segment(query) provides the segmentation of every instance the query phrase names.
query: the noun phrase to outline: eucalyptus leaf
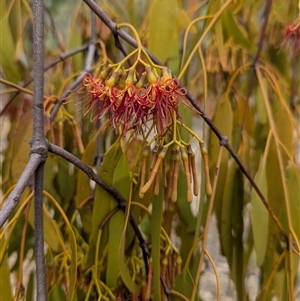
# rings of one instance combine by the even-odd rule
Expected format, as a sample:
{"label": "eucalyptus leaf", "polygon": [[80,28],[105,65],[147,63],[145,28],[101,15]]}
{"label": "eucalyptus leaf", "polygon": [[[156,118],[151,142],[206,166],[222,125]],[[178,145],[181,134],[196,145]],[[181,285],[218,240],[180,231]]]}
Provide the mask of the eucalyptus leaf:
{"label": "eucalyptus leaf", "polygon": [[177,1],[173,1],[171,4],[169,0],[153,0],[149,23],[149,36],[148,38],[149,50],[155,54],[160,60],[164,62],[168,58],[171,44],[165,42],[171,39],[175,31],[175,27],[177,19],[177,15],[179,10],[178,6]]}
{"label": "eucalyptus leaf", "polygon": [[[263,264],[265,257],[266,250],[268,238],[268,233],[269,215],[267,210],[263,204],[261,200],[257,194],[253,189],[251,195],[251,218],[253,234],[254,244],[255,249],[256,253],[256,257],[257,265],[260,266]],[[267,195],[267,188],[266,171],[263,166],[257,173],[254,179],[255,182],[265,196]]]}

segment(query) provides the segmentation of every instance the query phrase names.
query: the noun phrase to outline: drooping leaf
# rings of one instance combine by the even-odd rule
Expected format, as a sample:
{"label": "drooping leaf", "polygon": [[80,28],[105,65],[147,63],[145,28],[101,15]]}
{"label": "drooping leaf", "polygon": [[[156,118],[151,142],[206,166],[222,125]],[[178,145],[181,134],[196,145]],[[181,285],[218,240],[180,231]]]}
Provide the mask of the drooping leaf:
{"label": "drooping leaf", "polygon": [[13,150],[11,171],[13,180],[15,183],[19,178],[28,162],[29,158],[30,151],[30,147],[29,143],[32,136],[32,123],[33,121],[32,116],[32,112],[27,112],[21,119],[18,127],[13,139]]}
{"label": "drooping leaf", "polygon": [[244,252],[243,243],[243,226],[244,222],[243,220],[244,198],[244,185],[242,173],[234,161],[231,159],[226,177],[222,206],[221,223],[221,244],[222,250],[227,258],[231,271],[231,276],[236,285],[237,294],[241,299],[243,292],[242,290],[243,284],[242,280],[244,271],[243,266],[243,256]]}
{"label": "drooping leaf", "polygon": [[185,176],[183,171],[181,170],[180,169],[178,180],[178,198],[176,204],[181,221],[186,224],[186,231],[192,234],[195,230],[196,223],[196,219],[193,215],[190,205],[187,200],[187,192],[186,194],[187,189]]}
{"label": "drooping leaf", "polygon": [[300,172],[299,168],[295,165],[291,163],[287,166],[286,173],[286,179],[289,201],[288,199],[290,214],[291,212],[291,223],[293,227],[293,229],[297,237],[298,241],[300,241],[300,224],[299,220],[300,214]]}
{"label": "drooping leaf", "polygon": [[[10,301],[14,301],[13,300],[11,285],[10,278],[11,272],[9,268],[8,257],[8,256],[7,252],[6,252],[2,261],[0,264],[0,284],[1,282],[0,289],[0,300]],[[0,250],[1,248],[2,240],[0,240]]]}
{"label": "drooping leaf", "polygon": [[138,295],[140,290],[140,287],[133,281],[131,276],[126,262],[125,251],[125,238],[123,235],[122,237],[119,250],[120,257],[119,255],[118,260],[119,267],[120,273],[120,274],[124,283],[129,290],[131,292],[136,295]]}
{"label": "drooping leaf", "polygon": [[57,282],[51,289],[48,296],[48,300],[51,301],[58,301],[56,300],[63,301],[67,301],[67,298],[64,289],[62,288],[62,284],[59,282]]}
{"label": "drooping leaf", "polygon": [[172,39],[174,32],[177,19],[178,9],[179,11],[177,1],[173,1],[171,4],[169,0],[154,0],[150,15],[149,26],[149,36],[148,38],[149,50],[155,54],[160,60],[164,62],[168,58],[171,44],[165,42]]}
{"label": "drooping leaf", "polygon": [[[288,164],[287,163],[290,157],[293,157],[295,149],[294,144],[294,128],[291,116],[287,110],[287,108],[281,104],[279,104],[277,111],[274,115],[275,123],[276,127],[276,131],[278,135],[280,142],[283,146],[285,150],[282,150],[282,155],[284,160],[284,164]],[[285,155],[285,152],[287,152],[288,156]]]}
{"label": "drooping leaf", "polygon": [[[97,185],[95,194],[93,211],[92,216],[92,231],[90,237],[90,246],[87,259],[86,266],[89,267],[94,263],[95,259],[95,251],[98,234],[99,226],[103,220],[111,210],[111,201],[114,200],[112,196],[101,187]],[[123,152],[120,146],[120,141],[118,141],[112,145],[105,154],[98,173],[99,177],[109,185],[112,185],[114,172]],[[109,235],[108,234],[108,227],[104,227],[101,238],[99,256],[101,256],[104,248],[107,243]]]}
{"label": "drooping leaf", "polygon": [[230,267],[232,262],[233,250],[233,246],[232,223],[232,212],[233,200],[234,174],[236,170],[235,164],[231,161],[228,168],[225,185],[223,198],[222,211],[221,215],[222,219],[221,236],[221,243],[224,254],[226,256]]}
{"label": "drooping leaf", "polygon": [[[189,25],[191,21],[185,10],[181,9],[179,9],[178,12],[178,25],[186,30]],[[195,25],[194,25],[190,27],[190,31],[188,32],[195,34],[197,33],[197,30]]]}
{"label": "drooping leaf", "polygon": [[[257,265],[260,266],[262,265],[265,257],[267,243],[268,239],[269,215],[267,210],[259,197],[256,192],[252,188],[251,197],[251,218],[253,234],[254,244],[255,249],[256,253],[256,257]],[[258,170],[258,171],[254,179],[255,182],[260,189],[264,196],[267,196],[266,172],[264,166]]]}
{"label": "drooping leaf", "polygon": [[56,189],[60,196],[63,203],[63,206],[69,203],[73,197],[75,193],[75,187],[76,181],[74,171],[69,168],[70,163],[65,160],[58,160],[57,165],[57,169],[58,167],[59,171],[54,179],[54,182]]}
{"label": "drooping leaf", "polygon": [[34,299],[35,287],[34,288],[35,280],[35,273],[32,271],[30,274],[28,284],[26,288],[26,300],[32,300]]}
{"label": "drooping leaf", "polygon": [[[51,218],[51,217],[48,211],[44,205],[43,211],[44,213],[44,237],[45,241],[53,251],[58,252],[62,251],[62,246],[61,244],[64,240],[57,224],[55,220]],[[28,219],[33,228],[34,226],[34,207],[32,203],[29,210],[29,214]]]}
{"label": "drooping leaf", "polygon": [[256,46],[250,41],[249,37],[245,37],[245,35],[237,24],[233,16],[227,8],[223,13],[222,13],[220,18],[226,39],[229,38],[233,38],[234,41],[240,46],[246,49],[251,52],[255,52],[256,50]]}
{"label": "drooping leaf", "polygon": [[255,96],[256,101],[257,115],[258,119],[261,124],[266,124],[267,122],[267,115],[265,106],[263,97],[262,92],[259,86],[256,93],[256,98]]}
{"label": "drooping leaf", "polygon": [[160,274],[161,276],[160,267],[161,263],[160,258],[160,238],[163,214],[163,193],[161,188],[158,196],[154,196],[152,204],[151,227],[151,240],[152,256],[153,278],[153,292],[154,300],[161,300],[161,291]]}
{"label": "drooping leaf", "polygon": [[6,1],[0,1],[0,27],[2,32],[5,32],[5,43],[1,43],[0,52],[0,65],[7,79],[13,82],[18,82],[20,78],[20,75],[17,68],[15,68],[15,64],[13,54],[15,50],[15,44],[13,38],[12,31],[8,19]]}
{"label": "drooping leaf", "polygon": [[[229,143],[231,143],[232,139],[232,123],[233,117],[231,105],[228,98],[228,94],[224,94],[218,102],[213,119],[214,124],[222,131],[223,135],[227,136]],[[222,201],[224,188],[226,177],[228,165],[228,153],[223,149],[220,165],[217,172],[219,173],[215,196],[214,201],[214,209],[218,222],[218,227],[220,232],[221,223]],[[209,164],[211,183],[213,183],[214,176],[216,171],[216,166],[220,150],[220,143],[217,137],[212,133],[211,134],[209,140],[208,155],[209,153]]]}
{"label": "drooping leaf", "polygon": [[[107,285],[112,288],[116,287],[118,278],[120,273],[118,261],[121,256],[125,257],[124,253],[120,254],[120,247],[122,235],[125,225],[125,219],[123,211],[119,210],[110,218],[109,223],[109,233],[110,233],[108,241],[108,256],[106,277]],[[123,153],[116,167],[113,177],[113,187],[117,187],[118,190],[124,199],[128,201],[130,193],[131,179],[129,166],[124,153]],[[116,207],[116,201],[111,199],[111,211]],[[131,282],[133,282],[130,278],[125,278],[124,284],[126,280],[126,285]],[[134,282],[130,286],[130,287],[134,286]]]}
{"label": "drooping leaf", "polygon": [[[83,172],[79,170],[77,177],[77,181],[75,201],[77,207],[80,207],[82,202],[91,196],[90,180],[87,175]],[[91,233],[92,225],[92,212],[90,208],[91,206],[88,202],[87,205],[80,209],[79,210],[80,215],[83,226],[85,233]],[[86,164],[90,166],[94,165],[94,159],[96,148],[96,137],[90,141],[85,150],[82,156],[81,160]]]}
{"label": "drooping leaf", "polygon": [[[78,6],[77,8],[73,10],[72,22],[71,20],[70,25],[69,32],[70,30],[68,44],[71,49],[74,48],[78,47],[82,42],[82,38],[80,34],[81,30],[80,26],[77,24],[78,18]],[[74,72],[82,70],[83,66],[83,58],[82,53],[75,54],[77,55],[72,56],[72,60],[74,69],[72,70],[76,71]]]}

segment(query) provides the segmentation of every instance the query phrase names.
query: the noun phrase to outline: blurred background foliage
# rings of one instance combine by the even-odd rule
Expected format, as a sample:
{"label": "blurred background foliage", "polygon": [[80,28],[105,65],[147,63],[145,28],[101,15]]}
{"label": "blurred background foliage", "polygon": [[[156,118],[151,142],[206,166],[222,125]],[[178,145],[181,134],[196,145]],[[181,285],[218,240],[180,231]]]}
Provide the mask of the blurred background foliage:
{"label": "blurred background foliage", "polygon": [[[299,128],[300,96],[300,70],[299,49],[294,51],[300,40],[299,30],[289,39],[286,28],[291,24],[299,24],[299,13],[296,1],[273,0],[266,28],[259,46],[265,14],[265,3],[255,0],[224,1],[176,0],[125,0],[97,0],[99,7],[116,23],[131,23],[137,31],[142,43],[173,72],[228,139],[246,169],[260,188],[286,235],[282,234],[259,197],[226,150],[220,151],[220,143],[194,111],[186,106],[180,105],[180,113],[186,125],[201,137],[208,151],[210,180],[213,184],[217,167],[219,176],[210,197],[205,189],[204,168],[198,143],[192,144],[196,156],[200,183],[200,193],[191,206],[187,201],[183,167],[179,174],[177,203],[164,200],[161,192],[157,197],[149,190],[141,200],[139,193],[140,174],[144,142],[133,135],[123,143],[109,126],[105,118],[94,129],[88,117],[84,117],[83,103],[74,101],[76,92],[69,95],[53,121],[48,118],[45,125],[47,139],[69,151],[95,170],[102,179],[117,189],[126,200],[131,200],[130,211],[145,236],[153,255],[148,276],[135,234],[128,224],[128,215],[120,211],[114,214],[99,228],[116,205],[115,199],[100,187],[95,188],[87,176],[62,158],[49,154],[45,167],[44,188],[44,207],[48,300],[164,300],[165,295],[160,282],[161,276],[172,291],[172,300],[203,300],[197,293],[204,255],[211,261],[206,244],[206,237],[211,216],[216,216],[222,255],[226,257],[234,283],[238,300],[254,300],[244,282],[249,263],[255,253],[256,265],[260,270],[257,300],[293,300],[297,291],[295,287],[299,265],[300,217]],[[9,125],[7,136],[0,139],[7,141],[7,146],[2,152],[1,174],[2,204],[17,181],[27,163],[30,150],[29,143],[32,133],[32,84],[33,60],[32,11],[31,2],[26,0],[5,0],[0,2],[0,18],[1,38],[0,57],[2,113],[1,124]],[[97,17],[94,37],[91,28],[91,10],[81,1],[45,1],[45,67],[56,60],[60,61],[45,72],[45,115],[49,117],[56,102],[67,88],[84,69],[88,48],[67,57],[68,52],[92,41],[96,46],[93,64],[94,76],[106,62],[119,62],[124,56],[115,46],[115,40],[108,28]],[[34,261],[32,191],[31,185],[24,193],[18,206],[0,233],[0,277],[3,288],[0,293],[0,300],[34,300],[34,269],[23,268]],[[181,136],[187,143],[191,135],[182,129]],[[125,50],[128,54],[133,48],[122,41]],[[99,159],[103,154],[101,165]]]}

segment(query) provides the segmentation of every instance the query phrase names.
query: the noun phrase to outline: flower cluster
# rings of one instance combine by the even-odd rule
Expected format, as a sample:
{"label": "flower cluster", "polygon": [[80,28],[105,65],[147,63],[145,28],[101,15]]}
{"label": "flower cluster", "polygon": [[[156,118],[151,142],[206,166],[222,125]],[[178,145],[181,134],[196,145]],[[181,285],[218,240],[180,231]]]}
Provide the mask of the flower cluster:
{"label": "flower cluster", "polygon": [[147,127],[148,121],[152,120],[155,128],[158,135],[163,135],[172,118],[179,118],[177,106],[186,93],[185,89],[181,88],[178,79],[172,77],[167,68],[162,68],[161,76],[156,75],[156,69],[146,66],[144,72],[140,75],[133,67],[127,71],[113,70],[109,67],[100,73],[99,77],[94,77],[88,73],[83,80],[83,86],[88,95],[89,100],[86,106],[86,114],[92,110],[91,120],[93,122],[100,118],[106,113],[114,128],[121,129],[122,134],[125,134],[130,128],[139,131]]}

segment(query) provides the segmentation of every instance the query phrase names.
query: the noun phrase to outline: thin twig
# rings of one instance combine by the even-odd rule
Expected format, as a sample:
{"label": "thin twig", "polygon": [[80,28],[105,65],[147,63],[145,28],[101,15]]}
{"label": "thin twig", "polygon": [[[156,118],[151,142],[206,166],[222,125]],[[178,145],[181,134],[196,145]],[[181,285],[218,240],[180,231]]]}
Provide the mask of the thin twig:
{"label": "thin twig", "polygon": [[[257,185],[254,181],[250,174],[246,169],[237,155],[228,142],[228,138],[224,135],[221,132],[214,124],[207,114],[201,109],[196,100],[187,90],[186,97],[193,107],[196,110],[220,141],[220,145],[224,146],[230,154],[235,161],[242,172],[249,181],[256,192],[260,198],[267,210],[271,213],[271,217],[274,221],[277,226],[286,240],[288,236],[281,226],[273,211],[268,204],[266,199]],[[83,0],[94,12],[107,26],[111,31],[115,35],[116,34],[133,47],[137,47],[137,42],[129,35],[121,29],[117,29],[117,24],[112,21],[99,7],[98,5],[91,0]],[[154,63],[158,65],[162,65],[164,64],[145,48],[144,48],[147,53]],[[182,89],[184,87],[181,85]]]}
{"label": "thin twig", "polygon": [[[92,180],[100,186],[111,195],[114,197],[117,202],[120,209],[125,212],[127,207],[127,202],[120,194],[116,189],[109,185],[100,178],[98,176],[93,170],[92,168],[84,163],[79,159],[70,153],[63,149],[49,142],[48,146],[49,152],[53,153],[63,158],[74,165],[81,170]],[[150,251],[148,245],[144,239],[142,234],[137,224],[130,213],[129,220],[131,225],[139,241],[142,250],[145,263],[146,270],[148,271],[148,259],[150,256]]]}

